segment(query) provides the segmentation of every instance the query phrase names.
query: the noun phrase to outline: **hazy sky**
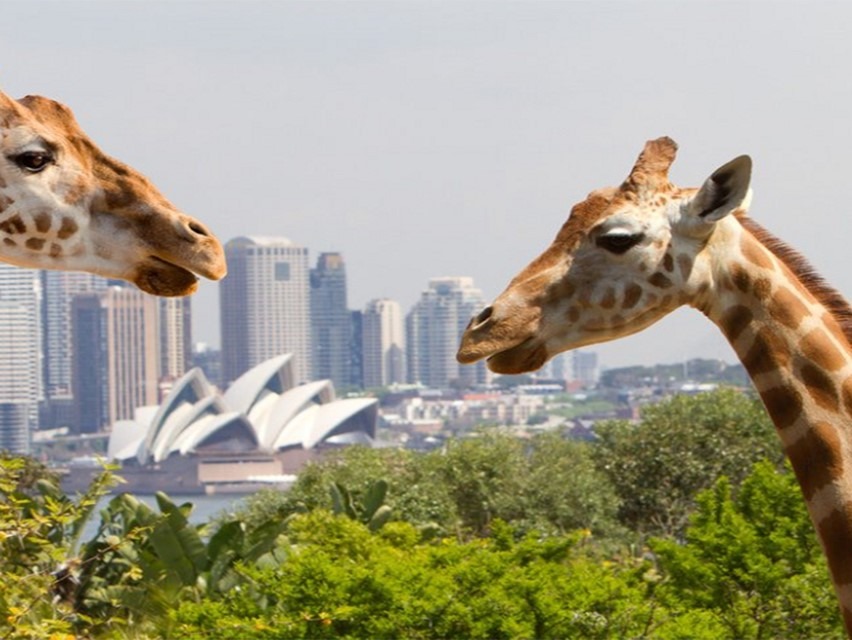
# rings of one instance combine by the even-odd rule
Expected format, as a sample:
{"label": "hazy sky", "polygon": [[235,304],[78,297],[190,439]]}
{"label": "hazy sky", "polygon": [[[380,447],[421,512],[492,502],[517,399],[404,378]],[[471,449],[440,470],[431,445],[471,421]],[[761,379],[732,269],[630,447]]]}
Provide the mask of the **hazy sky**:
{"label": "hazy sky", "polygon": [[[477,2],[152,2],[19,2],[4,0],[0,17],[0,88],[14,97],[38,92],[71,105],[85,130],[107,151],[148,174],[179,207],[205,221],[223,241],[242,234],[284,235],[312,252],[342,251],[348,267],[350,308],[359,308],[376,296],[397,299],[407,311],[433,276],[471,275],[489,300],[498,294],[510,278],[548,245],[574,203],[596,188],[621,182],[647,139],[668,134],[681,144],[671,176],[677,185],[698,186],[715,168],[740,153],[750,153],[755,161],[753,217],[806,254],[822,274],[848,297],[852,288],[849,252],[852,205],[852,4],[843,2]],[[716,328],[694,310],[680,311],[643,334],[597,349],[605,366],[676,360],[696,356],[736,360]],[[218,344],[217,285],[206,282],[194,299],[195,339]]]}

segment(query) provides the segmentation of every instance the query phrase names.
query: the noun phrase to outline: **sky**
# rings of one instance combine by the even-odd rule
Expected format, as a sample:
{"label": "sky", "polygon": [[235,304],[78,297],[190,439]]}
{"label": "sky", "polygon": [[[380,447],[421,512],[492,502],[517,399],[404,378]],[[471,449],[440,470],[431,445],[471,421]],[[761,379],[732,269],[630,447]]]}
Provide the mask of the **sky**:
{"label": "sky", "polygon": [[[848,258],[852,203],[847,202],[852,165],[852,2],[609,1],[571,2],[498,1],[275,2],[4,0],[0,20],[0,89],[13,97],[39,93],[70,105],[84,129],[107,152],[147,174],[176,205],[205,222],[224,242],[239,235],[277,235],[310,249],[312,264],[322,251],[342,251],[347,267],[350,308],[360,309],[372,298],[392,297],[407,311],[435,276],[470,276],[490,301],[517,272],[548,246],[572,207],[591,190],[621,183],[646,140],[669,134],[681,147],[670,176],[679,186],[698,186],[716,168],[743,152],[754,158],[752,217],[805,254],[820,272],[848,298],[852,287]],[[605,367],[680,361],[694,356],[737,361],[718,330],[695,310],[682,309],[640,335],[593,347]],[[219,345],[218,285],[204,282],[193,300],[193,339]]]}

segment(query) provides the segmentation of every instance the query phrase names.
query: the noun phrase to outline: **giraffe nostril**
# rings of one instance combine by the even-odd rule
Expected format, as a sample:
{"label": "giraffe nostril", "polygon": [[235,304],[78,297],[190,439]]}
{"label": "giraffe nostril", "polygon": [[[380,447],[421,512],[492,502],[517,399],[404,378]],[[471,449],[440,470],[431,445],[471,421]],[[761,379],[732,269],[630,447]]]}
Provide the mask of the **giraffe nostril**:
{"label": "giraffe nostril", "polygon": [[473,322],[474,326],[478,326],[488,321],[492,317],[493,311],[493,307],[489,306],[484,309],[475,317]]}
{"label": "giraffe nostril", "polygon": [[190,230],[195,234],[206,237],[210,235],[206,228],[202,225],[196,221],[191,221],[188,226]]}

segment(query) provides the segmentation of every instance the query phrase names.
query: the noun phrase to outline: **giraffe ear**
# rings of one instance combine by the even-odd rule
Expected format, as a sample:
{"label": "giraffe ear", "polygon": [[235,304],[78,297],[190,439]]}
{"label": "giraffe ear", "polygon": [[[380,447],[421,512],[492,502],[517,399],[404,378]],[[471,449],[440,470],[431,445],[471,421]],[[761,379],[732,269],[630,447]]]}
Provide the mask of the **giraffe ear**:
{"label": "giraffe ear", "polygon": [[709,223],[715,222],[739,208],[747,206],[750,194],[749,188],[751,175],[752,162],[750,157],[745,154],[734,159],[717,169],[704,183],[690,204],[690,213]]}

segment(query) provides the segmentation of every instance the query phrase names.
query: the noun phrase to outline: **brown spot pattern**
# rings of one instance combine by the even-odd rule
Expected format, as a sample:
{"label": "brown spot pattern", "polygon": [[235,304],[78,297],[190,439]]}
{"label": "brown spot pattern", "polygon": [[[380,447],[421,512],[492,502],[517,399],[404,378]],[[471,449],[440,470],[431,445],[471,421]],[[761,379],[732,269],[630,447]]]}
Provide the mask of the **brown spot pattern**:
{"label": "brown spot pattern", "polygon": [[841,505],[838,509],[825,518],[816,526],[822,540],[828,562],[835,584],[843,585],[852,582],[852,562],[849,562],[849,550],[852,543],[852,516],[849,505]]}
{"label": "brown spot pattern", "polygon": [[40,251],[43,247],[45,243],[45,239],[41,238],[28,238],[25,243],[26,247],[33,250]]}
{"label": "brown spot pattern", "polygon": [[773,264],[767,252],[761,245],[748,235],[744,234],[741,243],[741,249],[744,258],[753,264],[765,269],[773,269]]}
{"label": "brown spot pattern", "polygon": [[831,312],[826,312],[822,317],[823,323],[830,333],[835,336],[839,344],[850,344],[850,341],[837,319]]}
{"label": "brown spot pattern", "polygon": [[10,198],[10,197],[0,193],[0,213],[3,213],[8,206],[14,203],[14,199]]}
{"label": "brown spot pattern", "polygon": [[765,300],[770,297],[772,286],[768,278],[764,277],[759,277],[754,282],[752,286],[753,294],[760,300]]}
{"label": "brown spot pattern", "polygon": [[34,216],[34,221],[36,229],[39,233],[46,233],[50,229],[51,225],[51,216],[46,212],[42,211]]}
{"label": "brown spot pattern", "polygon": [[742,292],[747,292],[751,287],[751,279],[746,269],[742,265],[736,264],[731,271],[731,280],[734,286]]}
{"label": "brown spot pattern", "polygon": [[839,406],[839,395],[836,386],[831,378],[824,371],[810,363],[801,367],[801,375],[804,383],[809,394],[816,403],[823,408],[833,411],[837,411]]}
{"label": "brown spot pattern", "polygon": [[600,303],[601,307],[605,309],[610,309],[614,307],[616,301],[615,294],[614,290],[610,288],[604,294],[602,299]]}
{"label": "brown spot pattern", "polygon": [[787,365],[790,360],[790,349],[786,342],[776,333],[764,327],[756,334],[752,345],[743,359],[743,364],[752,377],[764,373],[774,371]]}
{"label": "brown spot pattern", "polygon": [[632,283],[625,289],[624,298],[622,305],[622,308],[626,310],[634,307],[638,302],[642,294],[642,289],[639,285]]}
{"label": "brown spot pattern", "polygon": [[26,225],[18,214],[15,215],[1,222],[0,223],[0,230],[10,235],[22,233],[26,232]]}
{"label": "brown spot pattern", "polygon": [[796,389],[780,387],[777,387],[760,392],[761,398],[773,422],[778,429],[782,430],[792,425],[798,418],[802,411],[803,403],[801,395]]}
{"label": "brown spot pattern", "polygon": [[571,323],[577,322],[580,316],[580,310],[576,307],[571,307],[568,311],[568,318]]}
{"label": "brown spot pattern", "polygon": [[847,416],[852,417],[852,377],[848,377],[841,385],[843,401]]}
{"label": "brown spot pattern", "polygon": [[78,229],[78,225],[73,219],[65,216],[62,220],[60,228],[57,234],[59,239],[66,239],[73,235]]}
{"label": "brown spot pattern", "polygon": [[661,272],[655,272],[649,279],[650,284],[656,287],[665,289],[672,286],[672,282],[666,275]]}
{"label": "brown spot pattern", "polygon": [[60,256],[62,252],[62,247],[55,243],[51,243],[49,253],[50,257],[55,258]]}
{"label": "brown spot pattern", "polygon": [[736,305],[726,310],[720,320],[720,327],[729,341],[735,341],[749,325],[753,319],[753,315],[750,309],[742,305]]}
{"label": "brown spot pattern", "polygon": [[841,352],[834,344],[826,332],[821,328],[815,328],[804,336],[800,342],[800,350],[805,357],[823,370],[832,371],[838,370],[845,364],[846,360]]}
{"label": "brown spot pattern", "polygon": [[774,320],[792,329],[797,328],[803,319],[809,315],[809,311],[802,301],[788,287],[781,287],[769,302],[767,306],[770,314]]}
{"label": "brown spot pattern", "polygon": [[66,204],[73,205],[78,204],[83,197],[89,190],[87,181],[81,176],[69,189],[66,193],[63,198]]}
{"label": "brown spot pattern", "polygon": [[8,237],[3,237],[3,242],[5,245],[14,247],[18,244],[12,239]]}
{"label": "brown spot pattern", "polygon": [[664,270],[670,274],[674,269],[674,259],[670,253],[666,253],[664,256],[663,263]]}
{"label": "brown spot pattern", "polygon": [[787,454],[795,472],[806,500],[810,500],[815,493],[835,479],[840,477],[843,472],[843,466],[841,441],[836,429],[833,425],[821,422],[815,424],[802,435],[796,442],[786,449]]}

